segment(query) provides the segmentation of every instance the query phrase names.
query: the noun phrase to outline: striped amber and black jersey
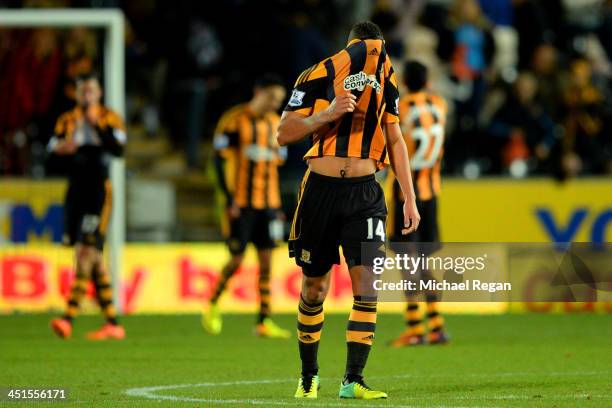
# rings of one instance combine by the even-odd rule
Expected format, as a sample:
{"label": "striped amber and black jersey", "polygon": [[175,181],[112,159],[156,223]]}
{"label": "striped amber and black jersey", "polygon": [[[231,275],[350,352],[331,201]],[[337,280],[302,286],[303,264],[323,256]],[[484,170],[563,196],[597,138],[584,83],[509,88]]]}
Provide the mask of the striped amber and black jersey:
{"label": "striped amber and black jersey", "polygon": [[54,135],[51,139],[48,147],[50,151],[54,150],[56,144],[61,140],[72,140],[77,146],[76,153],[66,158],[70,161],[68,168],[70,184],[81,187],[104,188],[109,175],[109,154],[115,156],[121,156],[126,142],[125,128],[122,120],[118,114],[103,106],[90,109],[97,109],[97,122],[92,124],[85,120],[83,109],[77,107],[61,115],[55,125]]}
{"label": "striped amber and black jersey", "polygon": [[297,112],[309,116],[327,108],[337,94],[352,92],[357,98],[357,105],[355,111],[347,114],[316,131],[312,136],[312,146],[303,159],[326,156],[368,158],[376,160],[380,169],[389,163],[382,123],[399,123],[399,96],[396,77],[382,40],[356,40],[349,41],[345,49],[304,71],[297,80],[285,110]]}
{"label": "striped amber and black jersey", "polygon": [[[400,121],[403,135],[408,149],[417,198],[422,201],[426,201],[440,194],[440,170],[443,153],[447,108],[445,100],[441,96],[427,92],[417,92],[408,94],[401,98],[399,103]],[[392,193],[397,194],[397,185]]]}
{"label": "striped amber and black jersey", "polygon": [[286,157],[286,148],[280,147],[277,142],[275,136],[279,124],[280,118],[276,112],[270,112],[258,117],[249,109],[248,104],[241,104],[229,110],[223,114],[216,129],[213,143],[218,156],[222,157],[226,162],[225,168],[220,170],[225,174],[218,174],[222,188],[228,197],[240,207],[248,207],[256,209],[278,209],[281,205],[280,197],[278,167],[283,164]]}

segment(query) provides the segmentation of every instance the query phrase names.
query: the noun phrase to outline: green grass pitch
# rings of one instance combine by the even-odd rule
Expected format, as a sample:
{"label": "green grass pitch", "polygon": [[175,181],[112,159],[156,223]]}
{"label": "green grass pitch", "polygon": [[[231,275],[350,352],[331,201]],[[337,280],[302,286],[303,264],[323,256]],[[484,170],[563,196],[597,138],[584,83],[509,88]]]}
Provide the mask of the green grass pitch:
{"label": "green grass pitch", "polygon": [[[255,338],[252,334],[253,315],[226,315],[222,335],[212,338],[201,331],[198,316],[137,316],[123,318],[129,338],[121,342],[93,343],[82,339],[85,332],[96,327],[102,319],[94,316],[78,318],[73,339],[65,341],[53,337],[48,327],[49,315],[13,315],[0,317],[0,387],[68,387],[70,402],[52,406],[97,407],[175,407],[244,406],[383,407],[612,407],[612,315],[547,315],[539,314],[476,316],[472,315],[447,316],[447,324],[453,342],[446,346],[424,346],[407,349],[389,349],[385,343],[402,329],[401,315],[379,315],[377,337],[365,374],[370,386],[389,392],[389,400],[371,402],[339,400],[337,394],[345,359],[344,331],[346,315],[326,315],[319,357],[322,382],[319,399],[315,401],[296,401],[293,397],[299,371],[296,338],[288,341]],[[284,315],[276,319],[285,327],[294,326],[295,315]],[[25,403],[3,405],[14,407],[33,405]]]}

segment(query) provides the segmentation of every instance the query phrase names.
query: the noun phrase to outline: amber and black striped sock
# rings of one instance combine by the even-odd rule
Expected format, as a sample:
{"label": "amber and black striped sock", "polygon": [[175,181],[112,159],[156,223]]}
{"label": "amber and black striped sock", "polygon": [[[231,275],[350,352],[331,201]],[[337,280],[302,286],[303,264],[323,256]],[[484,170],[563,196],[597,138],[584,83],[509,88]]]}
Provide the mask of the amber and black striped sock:
{"label": "amber and black striped sock", "polygon": [[319,342],[324,321],[323,303],[309,303],[301,295],[298,310],[297,332],[300,356],[302,364],[302,377],[310,377],[318,374],[318,363],[317,359]]}
{"label": "amber and black striped sock", "polygon": [[67,307],[63,318],[71,322],[78,312],[80,303],[86,292],[89,279],[88,275],[83,271],[81,267],[77,265],[76,275],[71,287],[67,303]]}
{"label": "amber and black striped sock", "polygon": [[210,300],[211,304],[216,304],[227,285],[229,280],[237,270],[239,266],[234,264],[230,262],[222,269],[221,275],[217,284],[213,295]]}
{"label": "amber and black striped sock", "polygon": [[439,332],[443,330],[444,320],[440,314],[438,310],[438,302],[427,302],[427,315],[429,331],[432,332]]}
{"label": "amber and black striped sock", "polygon": [[425,332],[425,328],[420,310],[419,309],[419,303],[415,302],[409,301],[406,308],[405,317],[406,324],[409,331],[412,335],[422,336]]}
{"label": "amber and black striped sock", "polygon": [[259,276],[258,285],[260,301],[260,306],[258,320],[259,323],[262,323],[265,318],[269,317],[270,313],[270,269],[268,268],[260,268]]}
{"label": "amber and black striped sock", "polygon": [[363,370],[366,364],[373,341],[376,327],[377,310],[377,303],[375,299],[363,298],[360,296],[354,296],[354,300],[347,327],[346,335],[347,347],[347,359],[345,377],[345,382],[348,383],[361,380]]}
{"label": "amber and black striped sock", "polygon": [[96,263],[93,267],[92,273],[98,302],[104,316],[108,323],[115,325],[119,324],[118,323],[116,310],[113,304],[113,298],[112,289],[109,276],[100,263]]}

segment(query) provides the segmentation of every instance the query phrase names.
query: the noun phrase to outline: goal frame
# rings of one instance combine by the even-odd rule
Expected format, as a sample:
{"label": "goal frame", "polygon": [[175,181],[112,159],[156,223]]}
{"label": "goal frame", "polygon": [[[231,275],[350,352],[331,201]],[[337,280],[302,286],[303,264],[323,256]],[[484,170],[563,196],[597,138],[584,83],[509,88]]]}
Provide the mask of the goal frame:
{"label": "goal frame", "polygon": [[[104,30],[105,37],[103,54],[104,58],[104,103],[125,119],[125,46],[124,42],[125,24],[123,11],[116,9],[1,9],[0,14],[0,27],[17,28],[36,28],[40,27],[65,28],[85,26]],[[120,272],[122,267],[123,253],[123,245],[125,241],[125,161],[121,158],[114,158],[111,163],[110,170],[110,175],[113,186],[112,214],[110,221],[108,239],[108,262],[113,281],[113,298],[117,309],[122,313],[122,304]]]}

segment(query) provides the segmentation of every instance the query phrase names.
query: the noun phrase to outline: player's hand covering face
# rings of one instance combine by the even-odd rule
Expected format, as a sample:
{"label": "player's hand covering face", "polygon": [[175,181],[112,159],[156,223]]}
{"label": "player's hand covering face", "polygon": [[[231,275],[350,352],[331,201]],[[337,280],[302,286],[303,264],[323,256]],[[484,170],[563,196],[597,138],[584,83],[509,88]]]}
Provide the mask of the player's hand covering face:
{"label": "player's hand covering face", "polygon": [[70,155],[75,153],[78,147],[75,142],[71,139],[67,140],[63,139],[59,141],[58,141],[56,146],[54,150],[55,153],[59,155]]}

